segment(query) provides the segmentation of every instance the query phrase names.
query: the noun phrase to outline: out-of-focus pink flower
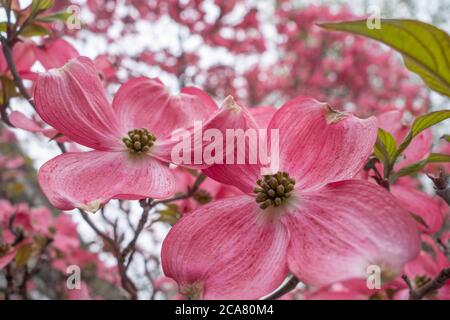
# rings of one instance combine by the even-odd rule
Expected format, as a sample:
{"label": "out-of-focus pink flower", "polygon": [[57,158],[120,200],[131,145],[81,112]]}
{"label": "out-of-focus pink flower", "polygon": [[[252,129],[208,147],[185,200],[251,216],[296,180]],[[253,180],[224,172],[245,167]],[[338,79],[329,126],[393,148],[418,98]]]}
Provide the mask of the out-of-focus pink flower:
{"label": "out-of-focus pink flower", "polygon": [[116,94],[111,107],[94,64],[89,58],[81,57],[71,61],[61,68],[39,75],[36,86],[35,97],[37,110],[42,119],[74,142],[95,149],[88,152],[63,154],[49,161],[40,168],[39,181],[44,192],[55,207],[64,210],[68,210],[78,207],[93,212],[112,198],[121,199],[161,198],[171,195],[175,190],[175,180],[166,163],[171,161],[169,155],[159,147],[166,141],[170,141],[172,130],[192,126],[194,120],[206,120],[211,111],[195,93],[200,90],[189,90],[189,95],[184,89],[179,96],[171,96],[160,81],[143,77],[131,80],[122,86]]}
{"label": "out-of-focus pink flower", "polygon": [[55,230],[54,237],[54,241],[53,246],[63,252],[69,252],[79,247],[80,243],[79,236],[77,232],[76,225],[72,220],[70,216],[62,214],[57,217],[54,222],[53,226]]}
{"label": "out-of-focus pink flower", "polygon": [[0,270],[2,269],[10,263],[15,257],[17,252],[17,248],[15,247],[12,248],[8,246],[4,245],[0,246]]}
{"label": "out-of-focus pink flower", "polygon": [[60,38],[45,40],[43,44],[39,46],[33,46],[34,53],[38,61],[48,70],[54,68],[59,68],[63,66],[68,61],[79,56],[78,52],[70,43],[65,40]]}
{"label": "out-of-focus pink flower", "polygon": [[[234,185],[247,195],[220,200],[204,206],[185,216],[173,227],[164,241],[162,251],[162,266],[166,275],[176,280],[182,293],[191,298],[253,299],[266,295],[278,287],[290,271],[309,285],[321,286],[352,278],[365,278],[367,266],[377,264],[385,276],[391,278],[398,274],[406,263],[418,254],[420,241],[415,223],[390,193],[380,187],[365,181],[351,180],[363,166],[371,153],[378,129],[375,118],[362,120],[346,113],[337,112],[325,104],[312,99],[300,97],[288,102],[274,114],[267,130],[279,129],[280,161],[279,173],[261,177],[260,165],[214,165],[203,171],[217,181]],[[246,109],[228,101],[228,107],[217,114],[219,131],[244,125],[255,128],[259,127]]]}
{"label": "out-of-focus pink flower", "polygon": [[89,291],[88,285],[83,281],[82,281],[79,289],[76,288],[72,289],[66,289],[66,295],[68,300],[90,300],[92,299]]}

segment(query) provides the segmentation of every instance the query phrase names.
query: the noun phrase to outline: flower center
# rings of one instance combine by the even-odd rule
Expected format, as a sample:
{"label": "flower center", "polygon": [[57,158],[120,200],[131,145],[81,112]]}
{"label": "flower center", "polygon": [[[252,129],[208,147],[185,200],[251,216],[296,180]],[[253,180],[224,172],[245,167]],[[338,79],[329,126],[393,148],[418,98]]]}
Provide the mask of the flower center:
{"label": "flower center", "polygon": [[295,184],[295,180],[291,178],[287,172],[279,172],[273,175],[265,175],[263,179],[258,179],[256,188],[253,190],[256,194],[256,201],[259,205],[261,209],[265,209],[271,206],[277,207],[283,204],[290,196],[291,192],[294,188]]}
{"label": "flower center", "polygon": [[156,137],[146,129],[142,128],[143,129],[136,129],[129,131],[127,136],[122,139],[123,142],[127,147],[131,153],[148,153],[156,140]]}

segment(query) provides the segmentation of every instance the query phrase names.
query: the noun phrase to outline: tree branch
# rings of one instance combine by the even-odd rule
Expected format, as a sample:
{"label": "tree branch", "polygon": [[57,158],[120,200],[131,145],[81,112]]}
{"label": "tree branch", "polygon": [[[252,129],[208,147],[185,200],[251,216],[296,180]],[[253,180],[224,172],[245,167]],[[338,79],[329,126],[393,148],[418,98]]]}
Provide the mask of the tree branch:
{"label": "tree branch", "polygon": [[450,268],[442,269],[438,275],[438,276],[428,282],[422,286],[415,289],[407,275],[402,275],[402,279],[404,280],[407,285],[409,289],[409,300],[420,300],[429,294],[435,292],[441,288],[450,278]]}
{"label": "tree branch", "polygon": [[34,102],[32,97],[30,95],[25,87],[21,78],[19,75],[15,65],[12,52],[12,48],[9,45],[9,43],[7,39],[1,35],[0,36],[0,40],[2,44],[2,50],[6,60],[9,68],[13,77],[13,80],[18,89],[21,94],[30,104],[34,109],[35,107]]}
{"label": "tree branch", "polygon": [[448,205],[450,205],[450,187],[448,182],[449,178],[449,177],[442,169],[437,177],[429,175],[427,176],[432,180],[437,195],[441,197],[444,201],[445,200]]}
{"label": "tree branch", "polygon": [[206,178],[206,177],[207,176],[202,173],[200,174],[199,174],[196,180],[193,185],[189,188],[187,192],[180,194],[170,198],[152,202],[151,204],[153,208],[154,207],[159,204],[164,204],[169,203],[174,201],[186,199],[190,197],[198,190],[200,186]]}

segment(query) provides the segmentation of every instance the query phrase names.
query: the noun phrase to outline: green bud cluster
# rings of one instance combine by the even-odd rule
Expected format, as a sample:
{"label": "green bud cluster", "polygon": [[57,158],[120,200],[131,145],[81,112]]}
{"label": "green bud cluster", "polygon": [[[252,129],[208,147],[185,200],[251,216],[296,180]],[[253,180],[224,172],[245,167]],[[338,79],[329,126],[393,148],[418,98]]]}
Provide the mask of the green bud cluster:
{"label": "green bud cluster", "polygon": [[123,142],[132,153],[148,153],[156,140],[156,137],[146,129],[142,128],[143,129],[135,129],[128,132],[128,136],[122,139]]}
{"label": "green bud cluster", "polygon": [[294,188],[295,184],[295,180],[289,177],[289,174],[286,172],[279,172],[273,175],[265,175],[263,179],[258,179],[256,188],[253,190],[256,194],[256,201],[259,205],[261,209],[265,209],[271,206],[277,207],[283,204],[290,196],[291,192]]}

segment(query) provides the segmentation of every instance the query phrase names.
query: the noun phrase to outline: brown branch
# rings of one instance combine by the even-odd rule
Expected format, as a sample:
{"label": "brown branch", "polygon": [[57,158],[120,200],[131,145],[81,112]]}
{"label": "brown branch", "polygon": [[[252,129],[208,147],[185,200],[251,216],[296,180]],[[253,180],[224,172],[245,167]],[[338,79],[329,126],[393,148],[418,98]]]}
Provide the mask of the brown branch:
{"label": "brown branch", "polygon": [[113,253],[116,258],[118,265],[119,273],[121,280],[121,284],[123,288],[129,295],[131,300],[137,300],[137,288],[127,274],[127,269],[124,264],[124,260],[120,251],[119,245],[111,238],[100,230],[96,225],[90,218],[89,216],[84,210],[78,209],[83,219],[99,237],[109,245]]}
{"label": "brown branch", "polygon": [[206,176],[202,172],[197,178],[193,185],[189,188],[187,192],[180,194],[170,198],[152,202],[152,207],[153,207],[159,204],[164,204],[169,203],[174,201],[186,199],[190,197],[198,190],[200,186],[206,178]]}
{"label": "brown branch", "polygon": [[141,204],[143,208],[143,212],[136,228],[135,229],[135,233],[133,238],[125,248],[122,252],[122,259],[126,259],[129,254],[129,261],[127,265],[127,269],[129,266],[132,258],[136,250],[136,243],[146,224],[148,220],[150,210],[159,204],[164,204],[179,200],[185,199],[191,197],[199,188],[202,182],[207,178],[202,172],[197,178],[193,185],[189,188],[187,192],[178,195],[170,198],[157,201],[142,201]]}
{"label": "brown branch", "polygon": [[45,242],[38,252],[38,256],[37,260],[35,264],[31,269],[30,271],[27,266],[28,265],[25,265],[24,272],[21,283],[18,287],[18,291],[21,295],[22,299],[27,300],[29,299],[28,294],[28,281],[32,279],[40,270],[40,263],[42,259],[44,254],[48,247],[53,241],[53,239],[51,238],[47,238],[46,237]]}
{"label": "brown branch", "polygon": [[449,177],[442,169],[437,177],[429,175],[428,176],[432,181],[437,195],[441,197],[449,206],[450,204],[450,187],[448,182],[449,178]]}
{"label": "brown branch", "polygon": [[402,275],[402,279],[404,280],[407,285],[409,289],[409,300],[421,300],[429,294],[438,291],[450,278],[450,268],[442,269],[439,274],[433,279],[428,282],[422,286],[415,289],[407,275]]}
{"label": "brown branch", "polygon": [[267,296],[261,299],[263,300],[275,300],[295,289],[299,281],[294,275],[290,274],[286,279],[285,283],[283,284],[277,289],[273,292]]}
{"label": "brown branch", "polygon": [[0,40],[2,44],[2,50],[6,60],[9,68],[13,77],[13,80],[18,89],[21,94],[30,104],[34,109],[35,107],[34,102],[32,97],[31,97],[23,83],[22,79],[19,75],[15,65],[14,59],[13,58],[12,49],[9,44],[9,41],[4,37],[0,35]]}

